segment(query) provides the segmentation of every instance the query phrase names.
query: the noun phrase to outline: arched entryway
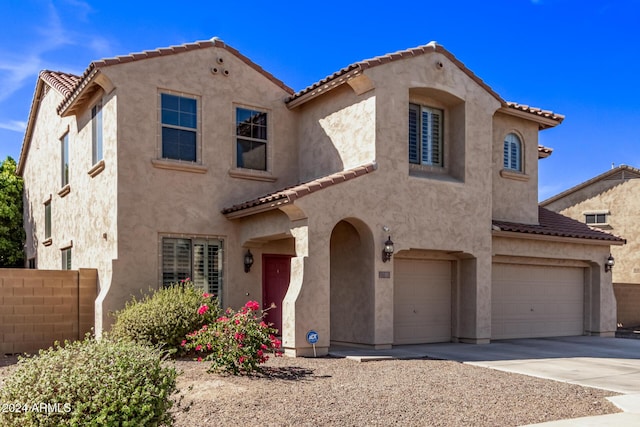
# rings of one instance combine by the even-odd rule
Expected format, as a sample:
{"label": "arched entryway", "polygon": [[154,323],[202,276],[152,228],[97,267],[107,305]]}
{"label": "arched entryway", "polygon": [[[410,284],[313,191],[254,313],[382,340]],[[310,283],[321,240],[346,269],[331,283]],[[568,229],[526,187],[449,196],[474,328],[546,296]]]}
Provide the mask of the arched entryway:
{"label": "arched entryway", "polygon": [[374,247],[372,234],[368,226],[358,219],[350,218],[338,222],[332,231],[330,245],[330,341],[337,343],[374,344]]}

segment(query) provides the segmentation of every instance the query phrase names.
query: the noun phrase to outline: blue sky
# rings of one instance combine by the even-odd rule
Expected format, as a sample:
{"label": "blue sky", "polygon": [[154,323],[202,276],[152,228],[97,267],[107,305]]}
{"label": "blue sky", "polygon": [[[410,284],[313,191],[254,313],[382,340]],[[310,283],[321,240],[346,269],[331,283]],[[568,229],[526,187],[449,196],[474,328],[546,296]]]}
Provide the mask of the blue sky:
{"label": "blue sky", "polygon": [[268,1],[160,1],[4,0],[0,6],[0,160],[9,155],[18,159],[38,73],[42,68],[81,74],[92,60],[218,37],[266,69],[297,91],[355,61],[428,43],[435,39],[507,100],[551,110],[566,116],[563,125],[540,133],[540,144],[554,148],[553,156],[540,162],[540,196],[541,200],[610,169],[612,163],[640,167],[640,150],[636,148],[640,133],[640,31],[636,30],[640,17],[640,0],[586,1],[582,0],[406,1],[382,2],[357,0],[346,2]]}

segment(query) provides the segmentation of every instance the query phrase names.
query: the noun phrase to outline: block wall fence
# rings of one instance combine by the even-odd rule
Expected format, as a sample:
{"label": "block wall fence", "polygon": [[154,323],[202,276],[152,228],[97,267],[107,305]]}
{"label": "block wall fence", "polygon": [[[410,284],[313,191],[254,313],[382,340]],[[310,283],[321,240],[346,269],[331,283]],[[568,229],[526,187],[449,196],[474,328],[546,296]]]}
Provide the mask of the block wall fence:
{"label": "block wall fence", "polygon": [[630,284],[614,283],[613,286],[617,304],[617,321],[627,327],[636,326],[640,326],[640,284]]}
{"label": "block wall fence", "polygon": [[37,353],[39,349],[46,349],[58,341],[82,339],[87,332],[91,332],[94,325],[94,304],[97,294],[97,269],[81,269],[77,271],[64,271],[17,269],[0,269],[0,354]]}

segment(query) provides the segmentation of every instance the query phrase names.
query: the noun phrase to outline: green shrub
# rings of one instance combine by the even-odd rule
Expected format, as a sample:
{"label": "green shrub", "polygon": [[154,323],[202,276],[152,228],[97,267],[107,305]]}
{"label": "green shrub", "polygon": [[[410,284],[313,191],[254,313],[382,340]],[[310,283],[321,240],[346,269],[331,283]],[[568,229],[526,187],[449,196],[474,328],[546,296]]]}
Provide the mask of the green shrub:
{"label": "green shrub", "polygon": [[263,321],[265,311],[259,309],[259,304],[255,301],[249,301],[237,312],[229,309],[213,323],[203,327],[189,334],[182,344],[185,348],[196,352],[199,361],[212,361],[209,371],[220,371],[234,374],[249,373],[260,371],[260,365],[270,358],[267,353],[271,353],[277,356],[282,355],[279,351],[281,344],[274,334],[278,331]]}
{"label": "green shrub", "polygon": [[0,389],[0,402],[10,405],[7,412],[0,414],[0,426],[147,426],[172,425],[172,419],[168,411],[172,404],[170,396],[175,389],[177,372],[173,367],[163,367],[164,352],[132,342],[116,342],[105,338],[99,341],[88,337],[84,341],[69,342],[40,352],[38,356],[21,359],[15,370]]}
{"label": "green shrub", "polygon": [[[214,321],[219,314],[219,306],[216,298],[194,287],[190,282],[186,281],[154,292],[144,296],[139,301],[135,298],[127,304],[125,308],[115,314],[116,318],[110,334],[113,339],[128,339],[153,346],[163,346],[168,349],[181,349],[180,344],[186,334]],[[197,312],[205,305],[209,309],[202,315]]]}

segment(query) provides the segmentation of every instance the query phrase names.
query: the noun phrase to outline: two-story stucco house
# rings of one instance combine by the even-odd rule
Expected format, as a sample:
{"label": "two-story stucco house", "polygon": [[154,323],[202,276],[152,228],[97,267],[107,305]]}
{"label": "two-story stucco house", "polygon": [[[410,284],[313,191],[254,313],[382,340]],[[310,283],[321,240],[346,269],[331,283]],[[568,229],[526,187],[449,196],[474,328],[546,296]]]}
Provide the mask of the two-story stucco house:
{"label": "two-story stucco house", "polygon": [[612,272],[613,286],[617,301],[618,322],[625,326],[640,326],[640,170],[631,166],[621,165],[592,178],[542,202],[541,206],[570,217],[594,227],[623,236],[628,240],[626,245],[612,248],[611,252],[615,262]]}
{"label": "two-story stucco house", "polygon": [[538,145],[538,131],[560,125],[562,115],[505,101],[453,55],[435,43],[355,63],[296,93],[236,50],[218,40],[210,40],[92,62],[81,77],[47,70],[39,76],[19,165],[25,184],[25,221],[29,264],[45,269],[97,267],[100,287],[96,305],[96,331],[108,328],[111,313],[140,290],[190,277],[200,286],[219,295],[224,306],[239,306],[248,299],[277,304],[268,317],[280,330],[287,355],[314,354],[305,337],[310,330],[318,332],[317,354],[326,354],[331,342],[385,348],[398,344],[455,341],[477,343],[503,338],[590,334],[611,336],[616,329],[615,300],[610,276],[603,268],[612,246],[622,244],[623,240],[537,206],[538,162],[552,151]]}

